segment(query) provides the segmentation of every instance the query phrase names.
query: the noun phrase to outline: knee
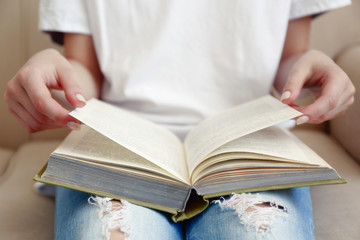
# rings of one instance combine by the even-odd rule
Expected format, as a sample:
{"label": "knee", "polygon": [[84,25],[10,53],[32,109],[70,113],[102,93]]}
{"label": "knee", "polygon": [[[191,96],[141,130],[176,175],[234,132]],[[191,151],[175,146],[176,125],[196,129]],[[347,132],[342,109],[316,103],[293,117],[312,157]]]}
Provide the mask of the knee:
{"label": "knee", "polygon": [[239,218],[240,223],[244,225],[249,229],[254,228],[256,232],[260,232],[264,233],[269,231],[279,217],[285,217],[288,215],[286,207],[268,199],[265,199],[259,194],[241,193],[243,194],[233,194],[228,200],[222,199],[213,202],[217,204],[223,209],[232,209],[236,214]]}
{"label": "knee", "polygon": [[102,223],[102,233],[106,238],[108,240],[124,240],[128,238],[130,234],[129,219],[128,206],[128,202],[124,200],[114,200],[110,198],[95,196],[97,197],[90,197],[88,200],[89,203],[97,206],[99,210],[98,215]]}

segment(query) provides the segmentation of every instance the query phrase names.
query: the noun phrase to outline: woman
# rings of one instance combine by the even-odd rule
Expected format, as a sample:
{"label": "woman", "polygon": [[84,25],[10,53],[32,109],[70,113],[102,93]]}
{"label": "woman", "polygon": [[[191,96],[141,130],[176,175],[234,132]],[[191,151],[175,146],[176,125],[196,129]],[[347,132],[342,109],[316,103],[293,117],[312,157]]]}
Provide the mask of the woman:
{"label": "woman", "polygon": [[[296,122],[320,123],[343,113],[353,102],[355,89],[345,73],[327,55],[315,50],[309,50],[309,36],[310,22],[313,15],[348,4],[345,0],[327,1],[284,0],[232,1],[140,1],[55,0],[40,2],[40,28],[51,33],[54,38],[64,42],[64,57],[54,50],[48,49],[33,56],[9,82],[5,97],[11,113],[31,132],[60,127],[77,129],[80,123],[69,115],[69,110],[62,106],[68,102],[74,107],[82,107],[90,97],[98,97],[169,128],[181,138],[202,119],[230,107],[269,93],[274,86],[282,95],[282,101],[292,106],[303,88],[314,88],[317,94],[314,102],[305,106],[293,106],[304,114]],[[109,239],[305,239],[313,239],[311,212],[311,202],[308,188],[301,188],[236,195],[212,203],[206,211],[184,223],[172,223],[167,214],[137,206],[122,200],[116,201],[58,187],[57,200],[55,238],[60,239],[98,239],[104,236]],[[65,97],[60,96],[53,90],[61,90]]]}

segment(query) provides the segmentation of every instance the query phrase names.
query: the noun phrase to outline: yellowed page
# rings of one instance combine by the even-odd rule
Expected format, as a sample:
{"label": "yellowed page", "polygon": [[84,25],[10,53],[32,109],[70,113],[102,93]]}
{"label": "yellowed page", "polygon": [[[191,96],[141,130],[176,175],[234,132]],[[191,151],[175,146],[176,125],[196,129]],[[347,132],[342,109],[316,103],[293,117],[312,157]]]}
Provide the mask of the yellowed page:
{"label": "yellowed page", "polygon": [[[305,169],[309,170],[310,169],[316,169],[314,166],[304,165],[294,163],[280,162],[274,162],[266,160],[264,161],[258,160],[252,159],[254,160],[244,160],[226,161],[217,163],[208,167],[192,177],[192,182],[193,184],[198,180],[202,178],[207,175],[212,174],[219,172],[226,173],[230,171],[234,171],[234,169],[238,169],[239,172],[242,171],[246,172],[246,169],[252,169],[252,171],[262,171],[265,169],[270,169],[275,171],[279,170],[283,170],[290,171],[289,169],[299,169],[303,171]],[[197,168],[194,172],[197,172]]]}
{"label": "yellowed page", "polygon": [[185,183],[189,183],[189,178],[185,158],[184,149],[182,143],[172,132],[153,123],[112,105],[95,99],[91,99],[87,103],[85,107],[76,109],[69,114],[115,142],[155,164],[184,181]]}
{"label": "yellowed page", "polygon": [[[251,175],[255,174],[278,173],[276,174],[310,171],[317,171],[320,169],[315,167],[307,166],[302,166],[294,164],[279,163],[272,164],[260,163],[252,165],[247,165],[252,167],[246,167],[246,165],[237,162],[229,166],[229,163],[223,162],[212,166],[208,168],[202,172],[193,180],[195,185],[208,180],[213,179],[213,180],[218,178],[227,176],[230,177],[242,177],[246,176],[248,177],[252,177]],[[226,171],[223,170],[226,169]]]}
{"label": "yellowed page", "polygon": [[301,115],[301,113],[290,107],[282,103],[278,100],[271,96],[266,96],[228,110],[220,114],[206,120],[201,123],[189,133],[185,140],[185,147],[188,160],[189,172],[190,172],[213,151],[226,143],[251,133]]}
{"label": "yellowed page", "polygon": [[[251,153],[243,152],[231,152],[229,153],[225,153],[208,158],[195,167],[191,175],[191,182],[193,183],[195,178],[196,180],[200,176],[210,168],[217,167],[221,167],[232,168],[234,164],[239,164],[240,161],[244,168],[245,167],[254,165],[256,163],[263,163],[263,166],[257,166],[260,167],[264,167],[270,165],[274,166],[278,164],[296,164],[300,166],[306,167],[313,166],[313,165],[301,163],[288,159],[272,156],[260,154]],[[217,170],[226,170],[220,168]]]}

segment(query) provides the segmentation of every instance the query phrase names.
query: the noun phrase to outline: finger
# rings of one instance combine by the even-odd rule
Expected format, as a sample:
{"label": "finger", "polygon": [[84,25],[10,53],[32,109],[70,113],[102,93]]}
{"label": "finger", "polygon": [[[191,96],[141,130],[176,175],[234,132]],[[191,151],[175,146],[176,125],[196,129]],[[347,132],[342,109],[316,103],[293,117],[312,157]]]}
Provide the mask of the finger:
{"label": "finger", "polygon": [[[9,109],[22,125],[26,127],[29,132],[34,132],[46,129],[58,128],[58,127],[62,126],[57,123],[40,112],[32,105],[32,102],[22,86],[18,85],[16,80],[13,84],[8,84],[8,88],[4,96],[7,103],[8,103]],[[72,121],[66,123],[66,126],[72,130],[79,129],[80,121],[72,118]],[[20,105],[21,107],[17,106]]]}
{"label": "finger", "polygon": [[77,83],[75,75],[73,70],[69,64],[69,66],[65,65],[62,65],[57,67],[58,80],[65,93],[66,98],[69,102],[69,103],[75,107],[82,107],[86,104],[86,100],[83,96],[82,90],[78,84]]}
{"label": "finger", "polygon": [[57,124],[56,123],[52,121],[48,121],[47,123],[42,123],[38,121],[34,118],[32,116],[21,104],[13,102],[9,107],[9,108],[11,112],[24,127],[30,132],[37,132],[45,129],[49,129],[61,127],[61,125]]}
{"label": "finger", "polygon": [[[338,106],[332,110],[325,111],[318,111],[317,115],[312,114],[309,110],[310,107],[314,107],[316,109],[320,108],[316,106],[294,106],[295,109],[305,114],[297,119],[297,123],[298,125],[306,122],[318,124],[338,116],[343,113],[352,105],[354,101],[354,97],[352,96],[351,96],[346,99],[342,97],[340,98]],[[330,109],[330,107],[326,107],[327,103],[326,104],[327,100],[326,99],[325,103],[318,102],[319,105],[323,104],[324,105],[325,105],[324,109]],[[321,113],[324,112],[324,114]]]}
{"label": "finger", "polygon": [[324,121],[329,120],[344,114],[349,107],[354,103],[354,98],[352,95],[349,99],[336,109],[327,113],[323,116],[320,118],[324,120]]}
{"label": "finger", "polygon": [[322,89],[321,94],[313,103],[305,107],[302,112],[309,117],[312,122],[319,120],[323,121],[324,120],[319,118],[327,113],[335,109],[342,104],[344,100],[343,95],[347,84],[339,84],[337,77],[328,77],[325,82],[321,85]]}
{"label": "finger", "polygon": [[[302,112],[310,118],[310,122],[315,123],[323,122],[330,119],[333,116],[340,112],[345,110],[349,105],[354,94],[355,90],[350,80],[341,78],[334,74],[333,77],[329,78],[324,86],[324,87],[319,98],[315,100],[315,102],[306,107],[302,109]],[[346,84],[342,83],[343,81],[347,81]]]}
{"label": "finger", "polygon": [[17,120],[28,132],[32,132],[31,128],[28,125],[16,112],[9,108],[9,111]]}
{"label": "finger", "polygon": [[[49,118],[62,125],[65,126],[67,122],[75,120],[75,119],[68,115],[69,111],[64,108],[56,101],[52,97],[49,90],[46,85],[37,78],[33,77],[33,79],[24,84],[24,88],[32,104],[36,110]],[[30,82],[32,84],[26,84]]]}
{"label": "finger", "polygon": [[333,103],[326,96],[322,96],[314,102],[314,103],[307,106],[304,106],[296,108],[295,109],[303,113],[304,115],[297,120],[297,124],[301,124],[306,122],[318,124],[328,120],[336,116],[337,114],[338,113],[346,110],[348,106],[342,105],[340,105],[335,108],[333,108]]}
{"label": "finger", "polygon": [[23,88],[19,88],[19,90],[16,95],[11,97],[13,102],[18,103],[28,112],[31,116],[39,122],[43,124],[47,124],[54,121],[45,115],[36,110],[24,89]]}
{"label": "finger", "polygon": [[41,123],[46,124],[50,119],[36,110],[32,104],[27,94],[22,86],[20,86],[18,81],[12,80],[11,79],[12,82],[8,84],[6,93],[5,94],[5,99],[8,104],[9,108],[14,108],[19,109],[16,104],[19,104],[23,106],[31,116]]}
{"label": "finger", "polygon": [[[310,70],[307,66],[303,66],[301,67],[299,66],[293,70],[289,73],[288,79],[284,87],[283,92],[281,97],[281,101],[286,104],[293,104],[300,94],[301,90],[303,87],[305,82],[308,77],[309,71]],[[304,65],[306,64],[301,64]]]}

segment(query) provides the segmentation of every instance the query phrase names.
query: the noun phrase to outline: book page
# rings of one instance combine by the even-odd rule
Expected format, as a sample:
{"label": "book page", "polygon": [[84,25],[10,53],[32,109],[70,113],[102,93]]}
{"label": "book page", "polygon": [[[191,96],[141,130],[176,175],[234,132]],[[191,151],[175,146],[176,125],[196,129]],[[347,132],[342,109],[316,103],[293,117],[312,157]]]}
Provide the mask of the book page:
{"label": "book page", "polygon": [[255,132],[236,139],[225,144],[221,146],[206,157],[211,157],[217,155],[225,153],[235,153],[239,152],[250,153],[254,153],[264,155],[277,157],[285,159],[289,159],[290,162],[294,162],[307,164],[311,164],[311,162],[304,153],[292,137],[289,136],[284,130],[277,127],[273,126]]}
{"label": "book page", "polygon": [[82,160],[87,162],[102,163],[115,166],[124,166],[137,169],[143,169],[147,171],[158,173],[176,178],[176,177],[172,175],[163,169],[142,157],[136,154],[94,130],[86,125],[83,125],[79,131],[72,131],[55,151],[53,154]]}
{"label": "book page", "polygon": [[289,131],[284,130],[285,133],[289,135],[289,137],[293,138],[293,139],[297,144],[300,149],[304,152],[304,154],[307,158],[311,164],[315,164],[321,166],[322,166],[333,169],[332,166],[331,166],[321,157],[307,145],[299,139]]}
{"label": "book page", "polygon": [[243,104],[219,114],[202,122],[194,129],[189,133],[185,140],[185,147],[188,160],[189,171],[192,172],[195,167],[208,155],[213,151],[226,143],[251,133],[293,118],[303,114],[290,107],[282,103],[278,100],[271,96],[266,96],[244,104]]}
{"label": "book page", "polygon": [[84,107],[76,109],[69,114],[110,139],[162,168],[181,179],[186,183],[189,183],[189,179],[183,146],[180,140],[170,131],[151,122],[141,118],[131,113],[109,104],[96,99],[91,99]]}
{"label": "book page", "polygon": [[234,168],[251,168],[255,169],[287,167],[309,169],[331,168],[324,160],[287,130],[273,126],[247,135],[227,143],[214,151],[202,162],[197,166],[191,174],[191,179],[192,183],[203,176],[213,171],[226,172],[226,170]]}
{"label": "book page", "polygon": [[299,172],[310,171],[317,171],[322,169],[311,166],[307,166],[296,164],[286,163],[282,162],[268,163],[254,160],[248,161],[239,160],[232,163],[226,162],[221,162],[217,164],[213,165],[206,169],[196,176],[193,181],[193,185],[201,183],[205,181],[214,180],[216,181],[218,177],[237,177],[241,178],[245,177],[250,178],[252,174],[260,175],[264,174],[265,175],[269,173],[278,174]]}

